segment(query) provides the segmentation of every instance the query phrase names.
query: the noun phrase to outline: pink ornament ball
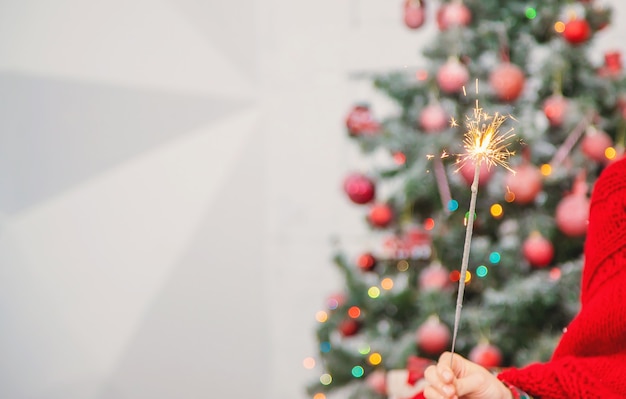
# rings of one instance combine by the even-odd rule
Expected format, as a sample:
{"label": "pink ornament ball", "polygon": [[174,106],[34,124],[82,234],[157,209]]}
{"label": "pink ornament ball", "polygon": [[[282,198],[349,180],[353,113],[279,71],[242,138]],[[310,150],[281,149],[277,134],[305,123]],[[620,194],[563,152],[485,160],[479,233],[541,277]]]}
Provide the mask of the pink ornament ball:
{"label": "pink ornament ball", "polygon": [[419,327],[416,333],[416,342],[419,349],[429,354],[438,354],[444,351],[448,347],[451,336],[451,332],[447,325],[441,322],[437,316],[431,316]]}
{"label": "pink ornament ball", "polygon": [[498,99],[502,101],[513,102],[519,97],[523,90],[525,85],[525,77],[521,68],[514,64],[506,62],[497,66],[491,73],[489,79],[490,86]]}
{"label": "pink ornament ball", "polygon": [[445,288],[450,284],[449,273],[441,264],[435,262],[422,270],[419,275],[419,285],[421,289],[426,290],[441,290]]}
{"label": "pink ornament ball", "polygon": [[540,234],[539,232],[533,232],[524,242],[522,248],[522,252],[525,259],[529,262],[532,267],[541,268],[548,266],[552,262],[554,255],[554,248],[551,242]]}
{"label": "pink ornament ball", "polygon": [[612,146],[613,142],[610,136],[603,131],[593,129],[589,129],[585,134],[581,142],[581,150],[586,157],[593,161],[600,163],[606,163],[610,160],[606,156],[605,150]]}
{"label": "pink ornament ball", "polygon": [[439,29],[443,31],[455,27],[468,26],[472,19],[471,11],[461,2],[452,2],[441,5],[437,13],[437,22]]}
{"label": "pink ornament ball", "polygon": [[448,127],[448,116],[445,110],[441,105],[437,104],[432,104],[423,108],[419,118],[419,123],[421,128],[427,133],[434,133],[442,131]]}
{"label": "pink ornament ball", "polygon": [[516,168],[514,173],[509,173],[505,179],[505,183],[508,190],[514,194],[514,202],[521,204],[528,204],[533,202],[542,189],[542,176],[538,168],[531,164],[523,164]]}
{"label": "pink ornament ball", "polygon": [[569,100],[561,95],[557,94],[547,97],[543,104],[543,111],[545,115],[548,120],[550,126],[554,127],[558,127],[562,125],[564,121],[566,116],[566,112],[569,106]]}
{"label": "pink ornament ball", "polygon": [[374,227],[380,228],[384,228],[390,225],[394,217],[394,213],[392,208],[387,204],[374,204],[370,209],[368,216],[368,220],[370,224]]}
{"label": "pink ornament ball", "polygon": [[375,370],[366,377],[366,385],[373,391],[381,395],[387,395],[386,373],[382,370]]}
{"label": "pink ornament ball", "polygon": [[495,346],[488,343],[480,343],[472,349],[468,355],[468,359],[486,368],[492,368],[499,367],[502,362],[502,354],[499,348]]}
{"label": "pink ornament ball", "polygon": [[407,0],[404,5],[404,13],[403,17],[405,25],[410,29],[416,29],[420,28],[423,24],[425,20],[426,10],[422,0]]}
{"label": "pink ornament ball", "polygon": [[464,85],[466,85],[469,80],[469,72],[466,66],[461,63],[458,59],[451,59],[441,66],[438,70],[436,76],[437,83],[442,91],[449,94],[461,92]]}
{"label": "pink ornament ball", "polygon": [[558,228],[564,235],[571,237],[581,237],[585,235],[587,231],[588,218],[589,214],[589,199],[584,195],[575,193],[566,196],[560,201],[556,208],[555,220]]}
{"label": "pink ornament ball", "polygon": [[375,193],[375,186],[373,181],[365,175],[358,173],[353,173],[347,177],[344,181],[343,187],[350,200],[357,204],[365,204],[373,200]]}
{"label": "pink ornament ball", "polygon": [[[473,182],[475,171],[475,162],[469,160],[463,164],[459,170],[459,172],[463,179],[465,183],[470,187]],[[489,181],[493,173],[494,168],[490,168],[486,162],[482,162],[480,166],[479,177],[479,187],[485,186]]]}

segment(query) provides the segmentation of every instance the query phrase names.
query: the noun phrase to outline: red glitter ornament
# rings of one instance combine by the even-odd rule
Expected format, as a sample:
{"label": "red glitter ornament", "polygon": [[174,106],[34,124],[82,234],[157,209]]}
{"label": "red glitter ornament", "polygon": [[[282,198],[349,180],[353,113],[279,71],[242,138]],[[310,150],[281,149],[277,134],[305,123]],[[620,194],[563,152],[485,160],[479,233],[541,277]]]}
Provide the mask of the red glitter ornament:
{"label": "red glitter ornament", "polygon": [[387,227],[392,221],[394,217],[394,213],[392,208],[387,204],[374,204],[370,209],[368,216],[368,220],[371,225],[375,227],[382,228]]}
{"label": "red glitter ornament", "polygon": [[589,211],[589,198],[586,196],[587,186],[582,175],[576,179],[572,193],[565,196],[559,203],[556,208],[555,220],[557,226],[561,232],[570,237],[580,237],[585,235],[587,230]]}
{"label": "red glitter ornament", "polygon": [[534,201],[538,194],[542,189],[542,176],[538,168],[528,162],[515,168],[515,173],[508,173],[505,182],[507,189],[514,194],[514,202],[522,204],[528,204]]}
{"label": "red glitter ornament", "polygon": [[350,200],[357,204],[365,204],[371,201],[375,195],[375,186],[372,180],[360,173],[355,173],[348,176],[344,181],[343,187]]}
{"label": "red glitter ornament", "polygon": [[349,134],[353,136],[368,135],[372,135],[378,133],[380,130],[380,124],[374,119],[371,111],[368,105],[364,104],[357,104],[351,109],[346,117],[345,123]]}
{"label": "red glitter ornament", "polygon": [[456,1],[449,3],[443,4],[439,9],[437,13],[437,22],[439,29],[443,31],[453,27],[468,26],[472,18],[471,12],[462,2]]}
{"label": "red glitter ornament", "polygon": [[432,104],[423,108],[420,115],[419,120],[420,125],[423,130],[427,133],[434,133],[442,131],[448,127],[448,116],[444,108],[439,104]]}
{"label": "red glitter ornament", "polygon": [[449,60],[438,69],[436,77],[437,82],[441,90],[446,93],[459,93],[469,80],[469,73],[467,67],[461,63],[458,59],[454,58]]}
{"label": "red glitter ornament", "polygon": [[506,101],[510,102],[514,101],[519,97],[523,90],[525,85],[525,79],[523,71],[516,65],[508,62],[504,62],[497,66],[491,73],[489,77],[489,82],[492,89],[498,99],[502,101]]}
{"label": "red glitter ornament", "polygon": [[586,157],[596,162],[602,163],[606,163],[610,160],[606,156],[606,149],[612,146],[613,142],[610,136],[603,131],[598,130],[594,128],[589,128],[586,132],[581,142],[581,150]]}
{"label": "red glitter ornament", "polygon": [[432,264],[422,270],[419,275],[419,285],[421,289],[426,290],[441,290],[449,286],[450,282],[449,277],[449,272],[438,262],[433,262]]}
{"label": "red glitter ornament", "polygon": [[363,254],[358,257],[357,261],[357,265],[361,270],[366,271],[370,271],[374,269],[376,265],[377,261],[375,257],[370,253],[369,252]]}
{"label": "red glitter ornament", "polygon": [[346,319],[339,323],[337,328],[341,335],[345,337],[350,337],[356,335],[360,329],[360,323],[353,319]]}
{"label": "red glitter ornament", "polygon": [[448,347],[451,336],[451,332],[447,325],[441,322],[437,316],[433,315],[428,318],[418,329],[416,333],[416,341],[419,349],[429,354],[438,354],[444,351]]}
{"label": "red glitter ornament", "polygon": [[604,65],[598,69],[598,75],[602,77],[611,78],[616,78],[621,76],[622,71],[623,67],[621,57],[621,53],[618,51],[612,51],[610,52],[606,52],[604,56]]}
{"label": "red glitter ornament", "polygon": [[425,20],[426,10],[424,2],[421,0],[406,0],[404,4],[403,17],[405,25],[410,29],[417,29],[422,26]]}
{"label": "red glitter ornament", "polygon": [[591,28],[588,22],[584,19],[570,19],[565,25],[564,30],[562,34],[566,41],[567,41],[571,44],[576,45],[581,44],[585,42],[590,38],[591,34]]}
{"label": "red glitter ornament", "polygon": [[480,343],[471,350],[468,356],[468,359],[486,368],[492,368],[501,366],[503,356],[499,348],[487,342],[482,342],[484,343]]}
{"label": "red glitter ornament", "polygon": [[533,231],[524,242],[522,248],[522,252],[526,260],[534,267],[540,268],[548,266],[552,262],[554,255],[554,248],[551,242],[543,236],[537,231]]}
{"label": "red glitter ornament", "polygon": [[557,127],[561,126],[563,124],[569,104],[569,100],[558,93],[546,98],[543,104],[543,111],[550,125],[550,126]]}

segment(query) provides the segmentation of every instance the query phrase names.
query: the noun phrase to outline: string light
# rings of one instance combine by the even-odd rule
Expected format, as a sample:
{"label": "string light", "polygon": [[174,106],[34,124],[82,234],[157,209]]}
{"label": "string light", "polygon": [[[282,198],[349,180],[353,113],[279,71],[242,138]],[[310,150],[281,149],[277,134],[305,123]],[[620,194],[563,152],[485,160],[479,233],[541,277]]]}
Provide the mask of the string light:
{"label": "string light", "polygon": [[459,202],[453,199],[448,202],[448,210],[452,212],[457,211],[459,207]]}
{"label": "string light", "polygon": [[490,211],[491,215],[495,218],[500,218],[503,214],[503,207],[499,204],[496,203],[491,206]]}
{"label": "string light", "polygon": [[616,150],[612,147],[609,147],[605,149],[605,157],[609,160],[611,160],[615,158],[617,154]]}
{"label": "string light", "polygon": [[525,15],[527,18],[532,20],[532,19],[536,18],[537,14],[537,13],[536,9],[531,7],[527,7],[525,11]]}
{"label": "string light", "polygon": [[381,287],[386,290],[389,290],[393,288],[394,283],[392,279],[390,278],[384,278],[381,282]]}
{"label": "string light", "polygon": [[510,191],[507,186],[507,191],[504,196],[505,201],[509,203],[512,203],[515,199],[515,194],[511,191]]}
{"label": "string light", "polygon": [[312,369],[314,368],[316,363],[314,358],[312,357],[308,357],[303,360],[303,364],[304,368],[308,369]]}
{"label": "string light", "polygon": [[327,341],[325,341],[320,343],[320,352],[325,353],[326,353],[330,352],[331,348],[331,343]]}
{"label": "string light", "polygon": [[501,258],[501,257],[500,253],[496,252],[492,252],[489,256],[489,260],[492,264],[496,264],[500,262]]}
{"label": "string light", "polygon": [[552,168],[550,164],[544,164],[540,166],[540,171],[543,176],[549,176],[552,172]]}
{"label": "string light", "polygon": [[368,288],[368,296],[373,299],[375,299],[379,297],[380,295],[380,289],[377,287],[373,287],[375,286]]}
{"label": "string light", "polygon": [[565,24],[561,21],[557,21],[554,26],[555,31],[558,33],[563,33],[565,29]]}
{"label": "string light", "polygon": [[488,272],[488,268],[486,266],[482,265],[480,265],[476,270],[476,274],[479,278],[483,278],[487,276]]}
{"label": "string light", "polygon": [[432,230],[435,226],[435,222],[433,218],[427,218],[424,222],[424,228],[427,230]]}
{"label": "string light", "polygon": [[328,319],[328,314],[324,311],[318,311],[315,317],[318,322],[323,323],[327,321]]}
{"label": "string light", "polygon": [[330,385],[332,382],[332,377],[331,375],[326,373],[321,376],[320,377],[320,381],[322,384],[323,385]]}
{"label": "string light", "polygon": [[371,347],[367,344],[362,344],[358,349],[358,350],[361,355],[366,355],[371,352]]}
{"label": "string light", "polygon": [[356,378],[359,378],[363,376],[364,375],[364,371],[363,367],[359,366],[354,366],[351,371],[352,375]]}
{"label": "string light", "polygon": [[400,260],[397,265],[397,269],[402,272],[407,271],[409,267],[409,263],[405,260]]}
{"label": "string light", "polygon": [[326,395],[322,393],[316,393],[313,397],[313,399],[326,399]]}
{"label": "string light", "polygon": [[373,353],[369,356],[368,360],[370,364],[375,366],[380,364],[382,361],[382,355],[381,357],[380,353],[374,352],[376,353]]}
{"label": "string light", "polygon": [[354,319],[358,318],[360,316],[361,312],[360,308],[356,306],[351,306],[353,307],[349,308],[348,313],[349,317],[350,317]]}

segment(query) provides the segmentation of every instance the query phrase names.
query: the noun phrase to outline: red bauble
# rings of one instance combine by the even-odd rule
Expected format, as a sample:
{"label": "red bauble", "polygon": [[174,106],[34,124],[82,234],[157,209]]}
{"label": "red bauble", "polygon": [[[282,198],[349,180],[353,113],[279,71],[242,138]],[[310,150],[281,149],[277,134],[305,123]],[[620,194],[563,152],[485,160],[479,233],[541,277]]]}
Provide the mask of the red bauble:
{"label": "red bauble", "polygon": [[441,264],[437,262],[433,262],[432,264],[422,270],[419,275],[419,285],[421,289],[426,290],[441,290],[445,288],[450,284],[449,273]]}
{"label": "red bauble", "polygon": [[588,22],[584,19],[572,19],[565,24],[564,30],[562,34],[565,39],[570,43],[576,45],[586,42],[590,38],[591,34],[591,28]]}
{"label": "red bauble", "polygon": [[605,132],[595,129],[588,129],[585,134],[581,142],[581,151],[591,160],[602,163],[606,163],[610,160],[606,156],[605,152],[607,148],[611,147],[613,144],[611,137]]}
{"label": "red bauble", "polygon": [[346,319],[339,323],[339,324],[337,328],[341,335],[345,337],[349,337],[357,334],[360,329],[360,325],[359,322],[353,319]]}
{"label": "red bauble", "polygon": [[374,204],[370,209],[368,217],[368,220],[371,225],[375,227],[382,228],[386,227],[392,222],[394,215],[392,208],[387,204]]}
{"label": "red bauble", "polygon": [[586,186],[584,181],[578,181],[574,186],[573,192],[562,199],[556,207],[555,221],[557,226],[561,232],[570,237],[580,237],[586,235],[589,212],[589,200],[586,195]]}
{"label": "red bauble", "polygon": [[439,9],[437,13],[437,22],[440,30],[446,30],[453,27],[466,26],[471,22],[472,16],[470,11],[462,2],[453,2],[451,3],[443,4]]}
{"label": "red bauble", "polygon": [[[475,162],[469,160],[463,164],[459,170],[460,174],[467,185],[470,186],[473,182],[475,171]],[[493,168],[490,168],[486,162],[482,162],[480,166],[479,179],[479,187],[486,185],[489,181],[493,173]]]}
{"label": "red bauble", "polygon": [[427,133],[434,133],[439,132],[445,129],[448,125],[448,116],[445,110],[441,105],[437,104],[432,104],[423,108],[419,118],[419,122],[422,129]]}
{"label": "red bauble", "polygon": [[368,252],[363,254],[358,257],[357,261],[357,265],[361,270],[365,271],[369,271],[373,270],[376,265],[377,260],[376,259],[372,254]]}
{"label": "red bauble", "polygon": [[558,93],[546,98],[543,104],[543,111],[548,120],[550,126],[557,127],[561,126],[563,124],[566,114],[567,109],[569,105],[569,100]]}
{"label": "red bauble", "polygon": [[512,102],[516,100],[523,91],[525,83],[525,79],[523,71],[516,65],[508,62],[504,62],[497,66],[491,73],[489,79],[490,86],[499,100]]}
{"label": "red bauble", "polygon": [[515,203],[526,204],[533,202],[542,188],[542,176],[538,168],[531,164],[523,164],[515,169],[515,173],[511,173],[507,175],[505,182],[507,189],[515,195],[514,199]]}
{"label": "red bauble", "polygon": [[554,248],[551,242],[539,233],[536,231],[531,233],[524,242],[522,248],[522,252],[525,259],[529,262],[531,266],[539,268],[547,266],[552,262],[554,255]]}
{"label": "red bauble", "polygon": [[442,323],[437,316],[430,316],[418,329],[416,333],[416,342],[420,350],[430,354],[438,354],[444,351],[448,346],[451,336],[450,330],[447,325]]}
{"label": "red bauble", "polygon": [[353,136],[368,135],[377,134],[380,130],[380,125],[373,117],[369,106],[364,104],[356,104],[350,111],[346,117],[346,126],[349,134]]}
{"label": "red bauble", "polygon": [[366,385],[373,391],[381,395],[387,395],[386,378],[386,373],[382,370],[375,370],[366,377]]}
{"label": "red bauble", "polygon": [[500,350],[495,346],[488,343],[480,343],[472,349],[468,355],[468,359],[486,368],[490,368],[499,367],[502,362],[502,354]]}
{"label": "red bauble", "polygon": [[357,204],[365,204],[371,201],[375,195],[375,186],[372,180],[360,173],[355,173],[348,176],[344,181],[343,187],[350,200]]}
{"label": "red bauble", "polygon": [[622,66],[621,53],[618,51],[612,51],[610,52],[606,52],[604,56],[605,63],[602,67],[598,69],[598,75],[602,77],[611,78],[616,78],[621,76],[623,65]]}
{"label": "red bauble", "polygon": [[457,59],[450,59],[438,69],[436,77],[437,82],[441,90],[446,93],[459,93],[469,80],[469,73],[467,68]]}
{"label": "red bauble", "polygon": [[406,0],[404,6],[404,22],[407,27],[411,29],[417,29],[422,26],[425,20],[425,6],[422,0]]}

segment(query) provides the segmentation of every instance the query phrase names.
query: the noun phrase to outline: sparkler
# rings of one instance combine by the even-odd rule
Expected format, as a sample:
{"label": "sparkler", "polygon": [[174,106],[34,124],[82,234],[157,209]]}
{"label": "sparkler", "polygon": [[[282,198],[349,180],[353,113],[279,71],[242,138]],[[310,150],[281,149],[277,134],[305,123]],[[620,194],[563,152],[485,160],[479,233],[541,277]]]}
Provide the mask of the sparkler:
{"label": "sparkler", "polygon": [[[465,287],[475,211],[481,165],[484,161],[488,167],[495,166],[501,166],[514,173],[508,163],[509,157],[515,153],[509,150],[510,139],[514,137],[512,128],[504,133],[499,130],[508,117],[515,120],[511,115],[502,115],[498,113],[489,116],[481,107],[477,98],[472,116],[466,115],[465,125],[466,129],[463,142],[465,153],[459,155],[458,162],[459,168],[469,161],[473,161],[475,165],[473,181],[471,185],[471,196],[469,210],[466,223],[466,231],[457,298],[451,352],[454,353],[459,325]],[[450,125],[455,126],[459,124],[453,119]],[[478,92],[478,81],[476,81],[476,92]]]}

